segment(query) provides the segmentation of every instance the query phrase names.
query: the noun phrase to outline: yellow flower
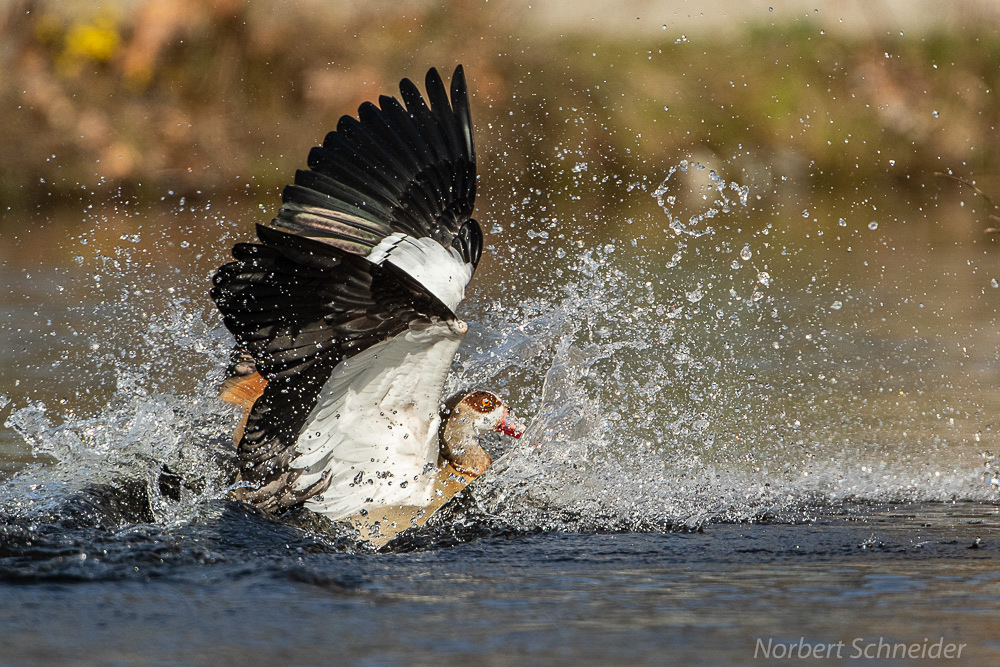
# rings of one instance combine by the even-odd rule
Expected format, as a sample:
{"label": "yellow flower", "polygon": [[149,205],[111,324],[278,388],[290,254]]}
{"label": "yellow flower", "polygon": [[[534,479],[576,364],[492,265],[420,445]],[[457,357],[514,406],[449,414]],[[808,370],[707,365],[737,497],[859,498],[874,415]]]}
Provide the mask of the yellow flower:
{"label": "yellow flower", "polygon": [[115,24],[111,19],[104,17],[98,17],[90,23],[77,22],[71,26],[66,36],[65,55],[75,59],[85,58],[98,62],[106,62],[114,56],[120,47],[121,39]]}

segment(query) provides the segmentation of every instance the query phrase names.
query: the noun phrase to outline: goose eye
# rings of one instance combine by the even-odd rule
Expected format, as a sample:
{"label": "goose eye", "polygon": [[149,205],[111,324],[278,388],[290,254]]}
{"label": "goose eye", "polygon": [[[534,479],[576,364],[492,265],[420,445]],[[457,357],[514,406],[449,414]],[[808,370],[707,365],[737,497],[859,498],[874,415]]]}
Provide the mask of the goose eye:
{"label": "goose eye", "polygon": [[476,411],[482,413],[490,413],[498,407],[499,401],[496,397],[486,392],[476,392],[466,398],[466,403]]}

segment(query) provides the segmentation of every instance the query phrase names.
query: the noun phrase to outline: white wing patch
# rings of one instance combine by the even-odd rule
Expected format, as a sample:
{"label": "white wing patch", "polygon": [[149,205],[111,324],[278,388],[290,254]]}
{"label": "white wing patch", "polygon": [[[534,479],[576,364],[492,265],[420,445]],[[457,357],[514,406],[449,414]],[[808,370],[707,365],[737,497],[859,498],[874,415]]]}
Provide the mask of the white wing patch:
{"label": "white wing patch", "polygon": [[428,505],[439,453],[438,429],[440,425],[439,406],[444,380],[464,335],[464,323],[437,323],[423,330],[409,329],[340,363],[321,391],[316,404],[296,442],[297,456],[289,465],[304,471],[295,483],[298,490],[303,490],[326,474],[332,478],[329,489],[305,502],[307,508],[337,520],[371,508],[396,505]]}
{"label": "white wing patch", "polygon": [[369,261],[380,265],[387,261],[408,274],[416,280],[454,312],[464,296],[465,287],[471,279],[473,266],[465,262],[459,252],[454,248],[446,247],[430,237],[416,238],[397,231],[385,238],[366,256]]}

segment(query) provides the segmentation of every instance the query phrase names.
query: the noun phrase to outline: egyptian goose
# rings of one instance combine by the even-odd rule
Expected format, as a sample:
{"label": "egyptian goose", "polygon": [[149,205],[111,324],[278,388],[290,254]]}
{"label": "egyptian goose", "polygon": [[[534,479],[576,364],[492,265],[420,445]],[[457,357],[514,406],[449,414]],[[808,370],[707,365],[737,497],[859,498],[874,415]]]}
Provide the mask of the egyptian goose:
{"label": "egyptian goose", "polygon": [[301,505],[335,520],[364,518],[387,508],[410,507],[424,517],[490,465],[491,459],[478,443],[480,433],[496,430],[518,438],[524,430],[497,396],[486,391],[473,391],[451,408],[442,430],[442,392],[447,373],[469,326],[454,314],[481,257],[484,233],[472,216],[476,185],[475,155],[466,81],[460,65],[451,79],[450,98],[435,68],[426,73],[427,103],[409,79],[400,81],[401,102],[386,95],[360,106],[357,119],[346,115],[309,155],[307,165],[284,190],[282,207],[269,225],[256,225],[259,242],[234,245],[233,261],[219,268],[211,292],[241,356],[221,396],[244,407],[244,421],[236,431],[239,477],[233,496],[272,513]]}

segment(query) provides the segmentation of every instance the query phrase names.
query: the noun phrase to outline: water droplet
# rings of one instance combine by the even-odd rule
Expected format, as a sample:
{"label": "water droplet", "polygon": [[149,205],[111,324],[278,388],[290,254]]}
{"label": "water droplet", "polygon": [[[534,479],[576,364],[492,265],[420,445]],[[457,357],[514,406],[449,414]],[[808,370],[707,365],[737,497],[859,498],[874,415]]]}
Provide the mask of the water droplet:
{"label": "water droplet", "polygon": [[933,110],[931,113],[934,118],[939,118],[939,113],[937,110]]}
{"label": "water droplet", "polygon": [[759,283],[765,286],[769,286],[771,279],[767,272],[762,271],[758,273],[757,279]]}
{"label": "water droplet", "polygon": [[843,307],[843,303],[839,300],[835,300],[830,306],[831,311],[832,310],[839,310]]}
{"label": "water droplet", "polygon": [[878,227],[878,222],[876,221],[872,221],[868,224],[868,228],[871,230],[876,230]]}
{"label": "water droplet", "polygon": [[848,226],[847,225],[847,223],[845,219],[844,218],[840,218],[838,221],[839,226],[844,227]]}
{"label": "water droplet", "polygon": [[991,279],[991,286],[995,289],[999,287],[1000,287],[1000,282],[999,284],[997,280],[998,279],[995,278]]}
{"label": "water droplet", "polygon": [[740,257],[745,261],[749,261],[752,256],[751,248],[750,250],[749,244],[746,244],[740,253]]}

